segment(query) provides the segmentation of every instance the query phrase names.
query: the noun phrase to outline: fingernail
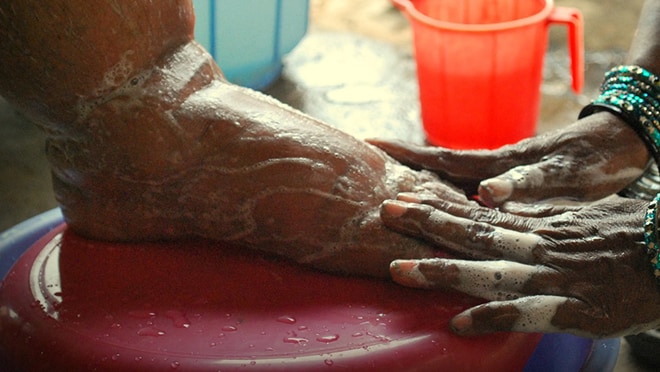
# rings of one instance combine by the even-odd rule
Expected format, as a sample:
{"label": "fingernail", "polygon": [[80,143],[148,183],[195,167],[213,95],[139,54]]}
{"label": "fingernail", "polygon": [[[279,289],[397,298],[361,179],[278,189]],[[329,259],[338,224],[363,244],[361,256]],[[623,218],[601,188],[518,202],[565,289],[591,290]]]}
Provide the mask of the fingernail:
{"label": "fingernail", "polygon": [[512,181],[508,179],[497,178],[493,178],[484,181],[480,184],[479,191],[479,196],[487,205],[491,206],[498,205],[509,199],[513,192],[514,187]]}
{"label": "fingernail", "polygon": [[430,285],[427,279],[419,270],[419,262],[414,260],[395,260],[390,265],[390,271],[393,278],[399,284],[410,287],[425,287]]}
{"label": "fingernail", "polygon": [[402,274],[407,274],[413,270],[417,270],[418,264],[416,261],[410,260],[394,260],[390,265],[391,269],[396,270],[397,273]]}
{"label": "fingernail", "polygon": [[411,203],[421,203],[421,199],[415,194],[411,193],[399,193],[397,196],[397,200],[398,200]]}
{"label": "fingernail", "polygon": [[452,319],[450,325],[453,331],[459,334],[467,334],[472,326],[473,325],[473,321],[471,316],[463,314],[459,314]]}
{"label": "fingernail", "polygon": [[383,203],[383,207],[382,209],[385,214],[391,217],[399,217],[403,215],[407,210],[407,206],[402,202],[395,200],[388,200]]}

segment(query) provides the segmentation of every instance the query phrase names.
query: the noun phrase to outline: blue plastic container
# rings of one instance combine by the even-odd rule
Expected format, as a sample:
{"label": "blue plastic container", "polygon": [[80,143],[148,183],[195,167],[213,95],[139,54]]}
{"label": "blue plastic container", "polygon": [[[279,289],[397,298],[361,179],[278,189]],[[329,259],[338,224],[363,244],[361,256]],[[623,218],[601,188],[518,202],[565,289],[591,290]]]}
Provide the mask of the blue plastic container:
{"label": "blue plastic container", "polygon": [[236,84],[256,89],[266,88],[278,77],[282,69],[282,58],[296,46],[307,31],[309,15],[309,0],[225,0],[221,1],[209,0],[193,0],[196,18],[195,37],[215,58],[228,80]]}

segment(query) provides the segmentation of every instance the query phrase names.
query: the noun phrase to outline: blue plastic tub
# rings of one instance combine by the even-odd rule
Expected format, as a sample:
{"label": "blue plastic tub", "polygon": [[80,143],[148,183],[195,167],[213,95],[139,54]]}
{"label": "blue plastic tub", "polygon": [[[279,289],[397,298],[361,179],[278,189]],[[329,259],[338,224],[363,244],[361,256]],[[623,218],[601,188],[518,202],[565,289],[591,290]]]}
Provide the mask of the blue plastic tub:
{"label": "blue plastic tub", "polygon": [[201,44],[213,55],[229,81],[237,84],[255,89],[263,89],[272,83],[279,75],[282,69],[282,58],[295,47],[307,31],[309,15],[309,0],[239,0],[226,1],[204,0],[193,0],[196,15],[195,38]]}

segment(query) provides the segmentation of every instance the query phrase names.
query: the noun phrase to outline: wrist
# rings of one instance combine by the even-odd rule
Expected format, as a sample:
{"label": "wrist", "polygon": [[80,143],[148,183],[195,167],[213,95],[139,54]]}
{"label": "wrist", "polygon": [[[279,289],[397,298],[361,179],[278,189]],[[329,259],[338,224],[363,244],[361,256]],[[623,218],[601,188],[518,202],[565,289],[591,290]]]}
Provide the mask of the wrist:
{"label": "wrist", "polygon": [[644,162],[652,157],[647,145],[642,138],[633,127],[624,120],[621,115],[602,107],[595,105],[588,105],[583,108],[580,114],[579,121],[589,131],[596,131],[606,133],[612,140],[617,142],[624,141],[632,147],[630,150],[638,153],[644,153],[647,157]]}
{"label": "wrist", "polygon": [[647,70],[637,66],[619,66],[610,70],[606,75],[601,87],[601,93],[592,103],[583,108],[578,118],[582,118],[603,111],[607,112],[618,117],[633,129],[644,142],[656,163],[660,163],[660,78]]}
{"label": "wrist", "polygon": [[657,166],[660,162],[660,78],[647,70],[637,66],[619,66],[610,70],[606,75],[601,87],[601,94],[590,104],[583,108],[580,114],[580,119],[594,114],[616,116],[618,121],[610,121],[611,125],[620,125],[624,122],[631,136],[634,132],[644,145],[653,160],[649,161],[642,176],[620,193],[623,196],[651,200],[660,190],[660,177]]}

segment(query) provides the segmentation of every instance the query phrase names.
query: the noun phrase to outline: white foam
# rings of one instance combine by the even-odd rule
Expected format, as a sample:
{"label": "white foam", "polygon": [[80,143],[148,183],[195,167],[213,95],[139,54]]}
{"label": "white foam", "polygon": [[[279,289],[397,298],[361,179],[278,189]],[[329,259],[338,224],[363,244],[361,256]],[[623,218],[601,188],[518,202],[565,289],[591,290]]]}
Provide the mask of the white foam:
{"label": "white foam", "polygon": [[520,311],[520,316],[512,328],[512,331],[527,332],[552,332],[561,331],[553,323],[553,319],[557,312],[558,307],[564,305],[568,299],[564,297],[556,296],[529,296],[513,301]]}
{"label": "white foam", "polygon": [[504,257],[522,263],[533,263],[533,251],[539,244],[542,240],[542,237],[533,233],[523,233],[498,227],[492,232],[493,247],[504,254]]}

